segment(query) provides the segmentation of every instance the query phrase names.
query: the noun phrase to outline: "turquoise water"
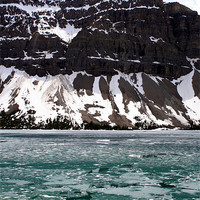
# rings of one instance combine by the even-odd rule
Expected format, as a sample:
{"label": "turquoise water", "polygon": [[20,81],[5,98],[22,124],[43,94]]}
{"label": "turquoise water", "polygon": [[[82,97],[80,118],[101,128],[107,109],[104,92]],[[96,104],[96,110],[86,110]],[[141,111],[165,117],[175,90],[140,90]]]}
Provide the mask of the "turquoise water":
{"label": "turquoise water", "polygon": [[64,199],[73,200],[79,199],[92,200],[122,200],[145,199],[200,199],[200,131],[54,131],[40,131],[14,130],[10,131],[0,130],[0,199],[18,199],[23,200],[30,199],[41,200],[45,199],[60,200]]}

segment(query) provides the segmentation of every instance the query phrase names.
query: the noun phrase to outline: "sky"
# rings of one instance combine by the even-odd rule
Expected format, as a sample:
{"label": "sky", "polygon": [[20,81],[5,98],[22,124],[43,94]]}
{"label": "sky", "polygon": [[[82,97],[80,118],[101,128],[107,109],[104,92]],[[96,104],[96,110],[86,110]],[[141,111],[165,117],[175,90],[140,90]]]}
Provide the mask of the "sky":
{"label": "sky", "polygon": [[179,3],[184,5],[188,7],[193,10],[197,11],[200,16],[200,0],[162,0],[167,3],[170,2],[179,2]]}

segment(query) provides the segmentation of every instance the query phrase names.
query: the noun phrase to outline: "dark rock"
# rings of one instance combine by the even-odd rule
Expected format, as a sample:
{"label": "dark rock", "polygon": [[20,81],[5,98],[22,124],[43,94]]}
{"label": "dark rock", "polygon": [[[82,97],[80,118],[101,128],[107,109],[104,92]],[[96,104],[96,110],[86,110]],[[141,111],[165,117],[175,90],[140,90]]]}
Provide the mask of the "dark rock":
{"label": "dark rock", "polygon": [[79,92],[80,91],[84,89],[85,89],[88,95],[92,95],[93,92],[92,92],[94,80],[94,77],[92,76],[90,76],[78,74],[78,75],[75,79],[73,83],[74,88]]}
{"label": "dark rock", "polygon": [[142,158],[154,158],[158,156],[155,154],[150,154],[148,155],[143,155]]}
{"label": "dark rock", "polygon": [[175,188],[176,186],[175,185],[167,184],[163,182],[158,184],[163,188]]}
{"label": "dark rock", "polygon": [[122,187],[126,187],[137,186],[140,184],[134,183],[119,183],[115,182],[117,183],[114,182],[110,184],[112,187],[116,187],[117,188]]}
{"label": "dark rock", "polygon": [[[62,28],[69,24],[82,29],[74,39],[68,44],[64,42],[55,35],[48,34],[44,35],[40,35],[37,31],[40,24],[40,15],[52,16],[49,11],[43,12],[36,12],[31,16],[25,11],[21,10],[16,6],[4,6],[0,7],[1,13],[1,27],[0,36],[4,38],[0,43],[0,63],[7,67],[14,66],[25,71],[31,75],[35,75],[44,76],[48,74],[54,75],[59,74],[69,74],[73,71],[85,71],[96,76],[102,75],[114,75],[116,69],[126,73],[144,72],[150,74],[154,74],[166,77],[178,77],[191,71],[191,64],[186,60],[186,56],[193,58],[199,57],[200,53],[199,29],[200,17],[197,13],[182,5],[177,3],[163,4],[162,0],[138,0],[135,5],[135,1],[126,1],[119,4],[116,2],[101,2],[98,0],[93,0],[89,2],[81,1],[67,1],[62,2],[55,2],[51,4],[49,1],[40,2],[38,1],[33,4],[37,6],[46,4],[50,6],[60,6],[60,10],[55,13],[55,18],[51,18],[47,17],[43,19],[49,28],[54,28],[58,24]],[[50,53],[55,52],[52,59],[37,59],[41,56],[36,52],[43,52],[45,51]],[[30,59],[26,60],[24,56],[25,51]],[[11,40],[7,38],[19,37],[17,40]],[[16,4],[19,1],[8,1]],[[32,5],[32,2],[26,2],[27,5]],[[199,69],[199,61],[195,66]],[[89,9],[84,8],[88,4]],[[84,7],[81,9],[72,9],[77,8]],[[64,61],[59,59],[64,57]],[[144,8],[149,6],[151,9]],[[12,23],[14,19],[16,23]],[[17,16],[20,16],[18,20]]]}
{"label": "dark rock", "polygon": [[199,85],[200,81],[200,74],[197,70],[196,72],[195,70],[193,78],[193,82],[192,82],[195,94],[195,96],[199,97],[200,99],[200,83]]}
{"label": "dark rock", "polygon": [[95,169],[88,172],[90,173],[98,173],[107,171],[109,168],[97,168]]}
{"label": "dark rock", "polygon": [[111,98],[108,96],[110,96],[109,93],[109,87],[107,81],[106,82],[105,78],[101,77],[99,82],[99,86],[102,96],[104,100],[107,99]]}

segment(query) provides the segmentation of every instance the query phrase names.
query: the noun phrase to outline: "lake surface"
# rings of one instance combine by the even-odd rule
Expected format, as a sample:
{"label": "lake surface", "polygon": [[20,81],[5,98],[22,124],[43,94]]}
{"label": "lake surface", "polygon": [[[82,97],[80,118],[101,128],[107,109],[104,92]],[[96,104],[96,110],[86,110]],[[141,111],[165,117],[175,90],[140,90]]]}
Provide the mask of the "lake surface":
{"label": "lake surface", "polygon": [[36,130],[32,131],[28,130],[0,130],[0,199],[18,199],[22,200],[33,199],[37,200],[50,199],[55,200],[59,199],[77,200],[75,199],[98,200],[122,200],[145,199],[200,199],[200,131],[96,131],[46,131]]}

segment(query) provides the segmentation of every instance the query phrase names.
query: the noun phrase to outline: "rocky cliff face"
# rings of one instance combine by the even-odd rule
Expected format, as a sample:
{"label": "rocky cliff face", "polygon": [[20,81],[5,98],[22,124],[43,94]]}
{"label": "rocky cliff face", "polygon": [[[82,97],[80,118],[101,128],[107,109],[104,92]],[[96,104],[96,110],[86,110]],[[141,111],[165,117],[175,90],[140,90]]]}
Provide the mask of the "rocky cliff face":
{"label": "rocky cliff face", "polygon": [[[200,114],[197,109],[200,104],[200,74],[200,17],[197,13],[184,6],[177,3],[164,4],[161,0],[92,0],[88,1],[72,0],[61,1],[43,0],[33,1],[29,0],[0,0],[0,60],[1,70],[0,105],[1,109],[18,109],[22,112],[33,110],[37,119],[45,120],[48,116],[52,118],[59,114],[67,116],[71,120],[80,123],[84,120],[99,123],[103,122],[131,127],[138,123],[146,122],[169,126],[175,126],[184,127],[188,126],[190,120],[199,123]],[[37,93],[40,94],[36,101]],[[41,110],[38,105],[43,105]]]}

